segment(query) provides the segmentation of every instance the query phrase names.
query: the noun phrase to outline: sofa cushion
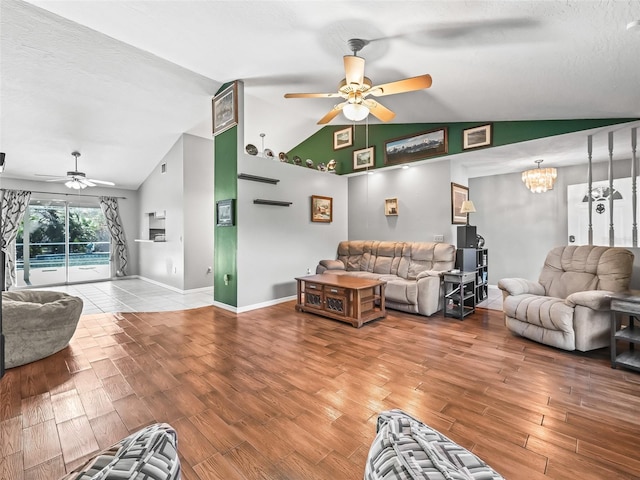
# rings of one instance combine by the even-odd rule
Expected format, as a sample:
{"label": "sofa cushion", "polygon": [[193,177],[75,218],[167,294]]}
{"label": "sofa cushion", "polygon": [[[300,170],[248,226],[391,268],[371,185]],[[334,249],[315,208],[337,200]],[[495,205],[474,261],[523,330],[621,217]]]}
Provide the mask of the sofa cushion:
{"label": "sofa cushion", "polygon": [[377,434],[370,448],[365,468],[364,480],[457,480],[500,479],[504,478],[478,457],[435,430],[400,410],[383,411],[378,417]]}
{"label": "sofa cushion", "polygon": [[169,424],[158,423],[144,428],[99,453],[77,468],[59,480],[120,480],[124,479],[147,480],[179,480],[181,470],[177,450],[177,433]]}

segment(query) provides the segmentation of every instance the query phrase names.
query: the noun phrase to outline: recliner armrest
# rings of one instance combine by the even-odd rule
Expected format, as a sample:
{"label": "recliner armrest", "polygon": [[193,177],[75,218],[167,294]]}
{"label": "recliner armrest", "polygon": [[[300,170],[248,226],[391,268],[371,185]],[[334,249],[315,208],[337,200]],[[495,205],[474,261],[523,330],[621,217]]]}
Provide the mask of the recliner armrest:
{"label": "recliner armrest", "polygon": [[535,295],[545,295],[545,289],[541,284],[520,278],[505,278],[499,280],[498,287],[510,295],[532,294]]}
{"label": "recliner armrest", "polygon": [[420,280],[421,278],[430,277],[438,277],[442,276],[444,272],[443,271],[431,270],[426,270],[428,271],[423,271],[418,274],[416,278],[416,280]]}
{"label": "recliner armrest", "polygon": [[593,309],[591,310],[605,311],[610,309],[611,297],[614,292],[602,290],[593,290],[589,291],[582,291],[571,294],[565,299],[565,303],[570,307],[574,307],[578,305],[587,307]]}

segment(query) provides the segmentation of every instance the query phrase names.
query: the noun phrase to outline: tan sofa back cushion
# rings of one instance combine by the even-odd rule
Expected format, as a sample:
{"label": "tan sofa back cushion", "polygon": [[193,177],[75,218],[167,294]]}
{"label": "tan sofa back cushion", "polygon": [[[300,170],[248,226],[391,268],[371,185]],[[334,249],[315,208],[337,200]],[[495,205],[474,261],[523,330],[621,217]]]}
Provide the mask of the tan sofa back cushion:
{"label": "tan sofa back cushion", "polygon": [[452,269],[455,263],[455,247],[451,244],[428,242],[362,241],[341,241],[338,247],[338,259],[344,263],[346,271],[366,271],[371,273],[396,275],[408,279],[415,279],[421,272],[431,270],[444,271]]}
{"label": "tan sofa back cushion", "polygon": [[538,282],[545,288],[546,295],[563,299],[575,292],[590,290],[606,290],[616,292],[627,290],[631,279],[634,255],[629,250],[619,247],[591,246],[577,246],[572,245],[553,248],[548,254]]}

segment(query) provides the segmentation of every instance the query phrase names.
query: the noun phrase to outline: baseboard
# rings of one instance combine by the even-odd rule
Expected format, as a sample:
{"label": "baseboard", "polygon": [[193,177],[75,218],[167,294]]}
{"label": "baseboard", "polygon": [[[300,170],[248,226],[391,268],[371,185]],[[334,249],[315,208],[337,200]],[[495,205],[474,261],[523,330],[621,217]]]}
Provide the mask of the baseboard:
{"label": "baseboard", "polygon": [[211,293],[213,296],[213,286],[206,287],[202,287],[194,289],[183,290],[142,276],[138,275],[134,275],[126,277],[118,277],[118,280],[125,280],[128,278],[137,278],[139,279],[167,289],[177,293],[183,294],[200,293],[202,292],[207,293]]}
{"label": "baseboard", "polygon": [[242,313],[263,308],[294,300],[298,297],[294,295],[289,297],[284,297],[246,306],[240,307],[235,307],[230,305],[215,301],[213,302],[213,306],[215,306],[234,313]]}

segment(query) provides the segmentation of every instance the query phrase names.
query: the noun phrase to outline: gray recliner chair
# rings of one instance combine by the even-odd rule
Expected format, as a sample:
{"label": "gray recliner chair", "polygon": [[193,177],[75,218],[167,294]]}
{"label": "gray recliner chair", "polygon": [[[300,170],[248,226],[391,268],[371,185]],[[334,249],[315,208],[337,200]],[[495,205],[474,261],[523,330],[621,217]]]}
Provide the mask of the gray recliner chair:
{"label": "gray recliner chair", "polygon": [[618,247],[590,246],[563,246],[554,248],[548,253],[538,282],[517,278],[507,278],[499,280],[498,287],[503,291],[503,309],[507,328],[520,336],[561,349],[587,351],[607,346],[610,342],[610,300],[613,293],[628,291],[631,278],[634,256],[629,250]]}

